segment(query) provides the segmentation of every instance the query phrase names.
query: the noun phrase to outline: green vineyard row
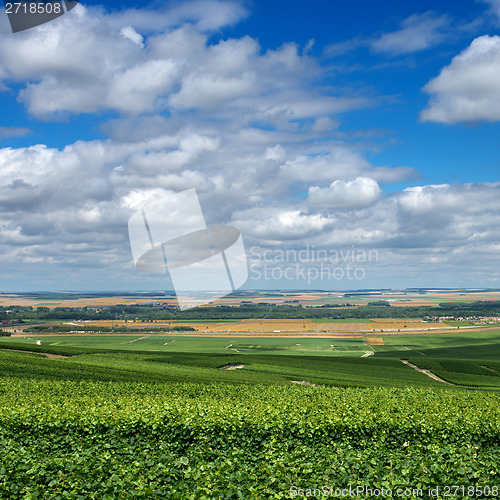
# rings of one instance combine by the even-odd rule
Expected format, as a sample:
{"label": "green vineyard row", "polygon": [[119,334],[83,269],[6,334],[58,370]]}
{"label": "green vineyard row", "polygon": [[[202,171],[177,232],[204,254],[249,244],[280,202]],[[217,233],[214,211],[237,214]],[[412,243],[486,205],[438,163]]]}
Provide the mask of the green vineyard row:
{"label": "green vineyard row", "polygon": [[108,382],[36,381],[5,377],[0,382],[0,498],[5,499],[201,499],[274,499],[291,498],[290,488],[369,486],[391,488],[406,487],[427,489],[435,485],[494,486],[500,484],[498,443],[500,439],[500,396],[484,393],[420,389],[303,387],[297,386],[265,386]]}

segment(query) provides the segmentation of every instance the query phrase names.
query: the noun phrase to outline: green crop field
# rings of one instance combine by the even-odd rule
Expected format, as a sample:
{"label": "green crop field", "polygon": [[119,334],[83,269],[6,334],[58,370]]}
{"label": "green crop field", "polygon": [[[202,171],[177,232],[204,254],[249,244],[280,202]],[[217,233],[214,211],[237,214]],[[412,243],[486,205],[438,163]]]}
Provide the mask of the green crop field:
{"label": "green crop field", "polygon": [[[359,488],[353,498],[371,498],[363,488],[401,490],[409,498],[483,498],[499,496],[500,386],[500,332],[462,332],[448,334],[384,335],[384,345],[367,346],[362,338],[251,338],[118,335],[42,336],[42,345],[36,345],[37,337],[0,339],[0,499],[251,499],[281,499],[305,497],[314,487],[334,498],[336,489]],[[402,359],[445,380],[448,385],[402,363]],[[435,493],[437,487],[456,486],[463,490]],[[65,357],[49,358],[41,352]]]}
{"label": "green crop field", "polygon": [[38,336],[34,335],[24,338],[19,337],[5,338],[1,342],[36,346],[36,340],[40,339],[43,346],[52,347],[78,347],[100,349],[111,349],[172,352],[215,353],[223,354],[232,353],[248,353],[281,355],[282,354],[307,355],[311,354],[328,356],[332,354],[351,356],[360,356],[365,353],[368,348],[362,338],[324,338],[302,337],[287,338],[279,337],[227,337],[148,335],[88,335],[74,336],[68,335]]}
{"label": "green crop field", "polygon": [[[43,350],[62,353],[71,355],[63,359],[51,359],[35,354],[8,351],[0,352],[0,366],[4,375],[43,380],[47,378],[56,378],[84,380],[89,379],[112,381],[193,382],[209,384],[221,382],[241,384],[270,384],[291,385],[292,381],[307,381],[313,384],[335,386],[373,386],[404,387],[410,385],[422,387],[440,387],[439,383],[407,367],[394,358],[361,358],[357,357],[273,355],[226,353],[228,354],[130,351],[115,352],[107,349],[93,349],[89,352],[76,348],[55,346]],[[243,369],[221,370],[225,365],[244,365]],[[11,345],[18,348],[23,345]]]}

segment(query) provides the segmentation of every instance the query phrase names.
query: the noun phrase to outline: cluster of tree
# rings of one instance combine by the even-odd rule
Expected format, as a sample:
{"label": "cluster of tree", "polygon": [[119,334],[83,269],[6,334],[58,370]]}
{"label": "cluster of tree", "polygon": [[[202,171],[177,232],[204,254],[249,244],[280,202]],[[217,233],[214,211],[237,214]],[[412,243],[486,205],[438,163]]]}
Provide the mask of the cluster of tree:
{"label": "cluster of tree", "polygon": [[37,325],[24,330],[29,333],[49,332],[62,333],[69,333],[74,331],[83,332],[94,332],[98,331],[101,333],[130,333],[147,331],[148,332],[168,332],[191,331],[196,331],[195,329],[189,326],[177,325],[172,327],[152,328],[136,328],[130,329],[124,326],[116,327],[101,327],[81,325],[76,326],[58,325]]}
{"label": "cluster of tree", "polygon": [[439,303],[440,310],[446,309],[447,311],[451,312],[456,315],[457,311],[461,314],[462,312],[466,312],[470,315],[480,316],[497,315],[500,313],[500,301],[477,301],[468,303],[466,302],[444,303]]}

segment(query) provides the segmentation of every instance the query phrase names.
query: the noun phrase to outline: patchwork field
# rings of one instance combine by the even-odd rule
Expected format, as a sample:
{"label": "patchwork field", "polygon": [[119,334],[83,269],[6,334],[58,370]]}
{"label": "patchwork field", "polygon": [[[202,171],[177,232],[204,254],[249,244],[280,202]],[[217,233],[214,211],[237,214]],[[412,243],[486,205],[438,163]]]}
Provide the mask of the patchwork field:
{"label": "patchwork field", "polygon": [[[229,320],[212,322],[206,321],[183,321],[179,320],[171,321],[137,322],[120,320],[90,321],[69,321],[56,323],[72,327],[72,333],[79,333],[90,329],[99,332],[99,328],[126,328],[130,332],[137,330],[159,329],[163,328],[168,329],[185,326],[195,330],[192,332],[180,332],[181,335],[197,335],[202,334],[219,335],[270,336],[325,335],[340,334],[338,335],[376,333],[392,333],[399,332],[418,333],[427,332],[431,333],[457,330],[459,326],[451,326],[445,323],[433,323],[412,319],[387,319],[347,320],[333,321],[329,319],[318,320],[304,319],[250,319],[246,320]],[[51,325],[46,325],[48,332]]]}
{"label": "patchwork field", "polygon": [[[305,306],[337,305],[347,303],[358,306],[367,304],[374,301],[386,301],[396,307],[419,306],[433,306],[443,303],[500,300],[500,290],[471,289],[459,290],[435,290],[427,289],[418,291],[404,290],[388,290],[368,292],[288,291],[275,292],[257,291],[247,291],[221,298],[215,301],[213,305],[224,305],[237,306],[243,303],[257,304],[264,302],[270,304],[280,305],[289,304],[294,305],[301,304]],[[89,295],[74,293],[59,294],[0,294],[0,306],[10,306],[14,305],[38,307],[43,306],[51,308],[60,307],[98,307],[122,304],[148,304],[153,302],[169,305],[176,305],[175,295],[169,294],[115,294]]]}
{"label": "patchwork field", "polygon": [[0,306],[12,306],[16,305],[37,307],[41,306],[48,307],[52,309],[58,307],[96,307],[111,306],[121,304],[149,304],[153,301],[160,301],[166,304],[174,305],[177,303],[175,297],[170,297],[160,296],[156,298],[152,297],[144,297],[133,295],[102,296],[92,297],[80,297],[64,299],[63,297],[55,299],[46,298],[40,299],[24,295],[0,294]]}

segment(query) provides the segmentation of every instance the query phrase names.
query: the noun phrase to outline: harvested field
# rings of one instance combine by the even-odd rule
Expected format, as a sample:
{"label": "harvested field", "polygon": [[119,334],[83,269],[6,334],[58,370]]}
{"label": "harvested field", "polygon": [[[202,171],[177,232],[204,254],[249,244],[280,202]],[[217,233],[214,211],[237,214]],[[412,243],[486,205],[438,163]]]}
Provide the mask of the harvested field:
{"label": "harvested field", "polygon": [[384,345],[384,341],[383,337],[366,337],[366,344],[369,345]]}
{"label": "harvested field", "polygon": [[367,326],[373,331],[377,331],[381,330],[386,331],[392,331],[415,330],[448,329],[454,328],[437,322],[437,323],[424,322],[417,319],[392,319],[382,318],[380,319],[372,319],[372,323]]}
{"label": "harvested field", "polygon": [[369,322],[316,322],[310,319],[246,319],[240,320],[215,322],[205,321],[167,321],[139,322],[119,320],[87,321],[64,323],[71,326],[74,333],[87,333],[83,329],[91,329],[98,333],[100,328],[127,328],[130,334],[141,329],[146,334],[148,329],[155,330],[168,329],[176,327],[189,327],[195,330],[191,332],[180,332],[184,335],[197,335],[201,334],[224,335],[268,336],[305,335],[319,336],[368,334],[373,333],[372,337],[402,333],[412,334],[421,333],[433,333],[454,331],[458,328],[441,323],[427,323],[419,320],[391,319],[374,319]]}
{"label": "harvested field", "polygon": [[324,331],[347,332],[357,332],[368,331],[370,330],[369,323],[341,322],[336,322],[332,323],[314,323],[314,331]]}

